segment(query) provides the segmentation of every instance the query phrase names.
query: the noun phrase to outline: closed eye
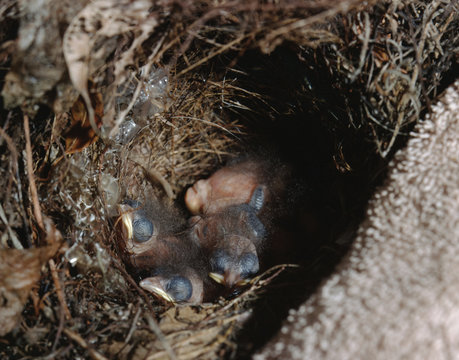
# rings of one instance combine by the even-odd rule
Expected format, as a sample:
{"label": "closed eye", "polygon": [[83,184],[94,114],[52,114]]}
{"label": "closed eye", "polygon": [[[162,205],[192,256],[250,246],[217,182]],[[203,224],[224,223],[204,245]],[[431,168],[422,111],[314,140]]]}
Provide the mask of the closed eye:
{"label": "closed eye", "polygon": [[193,288],[191,281],[187,278],[182,276],[173,276],[167,283],[165,287],[167,294],[171,296],[176,302],[181,302],[189,300],[192,296]]}
{"label": "closed eye", "polygon": [[252,195],[252,197],[249,203],[250,206],[257,212],[259,212],[262,208],[264,204],[265,200],[265,192],[263,187],[262,186],[258,186],[254,191]]}
{"label": "closed eye", "polygon": [[144,217],[136,217],[133,221],[132,226],[133,224],[133,235],[134,241],[141,243],[143,243],[149,240],[153,235],[155,231],[155,227],[152,222],[148,219]]}
{"label": "closed eye", "polygon": [[226,270],[230,268],[231,264],[231,259],[229,255],[225,250],[220,249],[216,251],[215,251],[211,257],[210,262],[211,268],[213,272],[220,274],[224,274]]}
{"label": "closed eye", "polygon": [[246,253],[241,256],[239,263],[241,278],[246,279],[253,277],[259,270],[259,263],[257,255],[256,255],[252,253]]}

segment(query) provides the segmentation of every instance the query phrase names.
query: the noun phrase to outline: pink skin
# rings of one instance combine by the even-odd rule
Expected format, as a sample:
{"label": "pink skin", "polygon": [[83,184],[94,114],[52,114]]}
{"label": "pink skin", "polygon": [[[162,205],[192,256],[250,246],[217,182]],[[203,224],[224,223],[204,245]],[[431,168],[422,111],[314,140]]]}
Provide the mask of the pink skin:
{"label": "pink skin", "polygon": [[241,163],[224,167],[216,172],[207,179],[198,181],[186,192],[185,199],[186,206],[193,215],[200,214],[213,214],[231,205],[241,204],[249,202],[255,189],[259,184],[260,165],[253,161],[246,161]]}

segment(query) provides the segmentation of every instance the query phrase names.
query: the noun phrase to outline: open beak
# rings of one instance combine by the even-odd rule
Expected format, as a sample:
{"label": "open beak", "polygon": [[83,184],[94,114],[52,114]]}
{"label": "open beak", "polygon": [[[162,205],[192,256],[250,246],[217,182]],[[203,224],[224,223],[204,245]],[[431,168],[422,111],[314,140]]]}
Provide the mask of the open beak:
{"label": "open beak", "polygon": [[175,304],[175,300],[166,292],[163,289],[158,278],[154,277],[149,277],[151,278],[146,278],[142,280],[139,284],[142,288],[167,301]]}

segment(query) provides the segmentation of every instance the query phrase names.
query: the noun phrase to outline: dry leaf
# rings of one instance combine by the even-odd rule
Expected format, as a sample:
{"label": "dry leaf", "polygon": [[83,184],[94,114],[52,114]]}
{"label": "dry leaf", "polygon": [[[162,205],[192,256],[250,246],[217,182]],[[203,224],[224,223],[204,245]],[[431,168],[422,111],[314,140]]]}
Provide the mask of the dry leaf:
{"label": "dry leaf", "polygon": [[0,249],[0,336],[3,336],[14,329],[20,318],[22,310],[31,289],[40,278],[40,272],[43,265],[54,255],[61,245],[62,239],[62,235],[56,228],[54,224],[47,216],[43,220],[45,228],[45,243],[49,245],[39,248],[33,248],[21,250],[17,249]]}
{"label": "dry leaf", "polygon": [[31,289],[40,278],[40,270],[43,265],[56,251],[56,246],[52,245],[46,247],[21,250],[15,249],[4,249],[0,250],[0,297],[1,301],[0,308],[0,336],[4,336],[15,327],[20,318],[22,310]]}
{"label": "dry leaf", "polygon": [[[36,112],[36,103],[45,103],[50,106],[67,109],[75,98],[71,85],[65,76],[66,68],[65,60],[62,51],[62,44],[61,29],[65,29],[73,16],[81,10],[86,0],[20,0],[14,2],[19,11],[18,17],[19,23],[18,36],[14,43],[15,48],[12,54],[12,63],[4,82],[4,86],[2,90],[5,106],[11,108],[19,106],[31,114]],[[2,12],[7,6],[8,1],[2,1],[0,16],[4,21]],[[8,34],[6,28],[2,27],[2,34]],[[60,91],[53,91],[58,87]]]}
{"label": "dry leaf", "polygon": [[[81,95],[73,105],[71,109],[71,128],[65,135],[66,153],[69,154],[82,151],[82,150],[96,141],[98,137],[91,125],[89,120],[89,116],[85,102]],[[100,93],[92,92],[90,97],[95,117],[95,123],[99,129],[102,125],[103,109],[102,96]]]}
{"label": "dry leaf", "polygon": [[115,70],[115,75],[119,80],[124,76],[119,76],[133,60],[133,53],[152,32],[158,21],[148,13],[152,4],[150,1],[140,0],[133,2],[129,0],[96,0],[90,2],[72,21],[64,34],[63,43],[63,50],[71,81],[84,100],[87,107],[89,120],[94,130],[96,126],[94,122],[94,110],[91,105],[90,96],[88,90],[88,80],[92,72],[96,70],[90,67],[97,63],[103,63],[113,49],[103,46],[96,48],[97,44],[106,43],[108,39],[127,32],[141,30],[141,34],[133,42],[123,57],[118,61]]}

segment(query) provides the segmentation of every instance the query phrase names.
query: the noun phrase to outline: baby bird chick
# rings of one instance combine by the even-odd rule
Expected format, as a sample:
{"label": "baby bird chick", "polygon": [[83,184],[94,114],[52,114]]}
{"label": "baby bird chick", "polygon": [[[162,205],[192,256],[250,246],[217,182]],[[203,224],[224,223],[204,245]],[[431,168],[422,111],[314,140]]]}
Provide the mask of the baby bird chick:
{"label": "baby bird chick", "polygon": [[214,173],[211,177],[197,181],[193,186],[188,189],[185,195],[185,202],[188,209],[193,215],[202,214],[213,214],[233,205],[249,203],[259,212],[268,195],[266,186],[262,180],[265,176],[265,167],[262,162],[253,160],[247,160],[239,163],[226,166]]}
{"label": "baby bird chick", "polygon": [[191,225],[190,233],[192,240],[202,248],[208,260],[210,268],[209,276],[215,281],[228,287],[245,285],[259,270],[259,253],[266,235],[265,227],[256,215],[256,209],[247,204],[229,206],[217,213],[204,216],[196,215],[190,219]]}
{"label": "baby bird chick", "polygon": [[180,227],[176,224],[180,222],[163,207],[153,202],[142,204],[136,201],[128,200],[118,206],[120,215],[118,220],[119,232],[118,246],[126,264],[141,278],[140,285],[144,289],[169,302],[201,303],[203,299],[203,278],[205,274],[200,263],[199,248],[187,239],[179,235]]}
{"label": "baby bird chick", "polygon": [[201,246],[208,258],[209,265],[211,269],[209,276],[216,281],[228,287],[243,285],[259,271],[259,258],[266,235],[266,227],[272,212],[265,204],[272,206],[283,193],[283,183],[285,172],[285,167],[263,159],[250,158],[226,166],[217,171],[207,179],[200,180],[187,190],[185,197],[186,206],[194,216],[190,221],[192,226],[190,231],[192,239]]}

